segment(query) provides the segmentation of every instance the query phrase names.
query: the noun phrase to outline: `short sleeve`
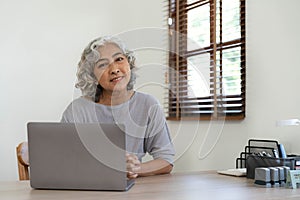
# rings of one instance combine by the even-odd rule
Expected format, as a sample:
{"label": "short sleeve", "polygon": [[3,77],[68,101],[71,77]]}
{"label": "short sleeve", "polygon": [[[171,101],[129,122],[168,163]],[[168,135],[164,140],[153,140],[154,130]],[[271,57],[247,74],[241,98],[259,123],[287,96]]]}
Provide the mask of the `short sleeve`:
{"label": "short sleeve", "polygon": [[145,144],[146,152],[148,152],[155,159],[161,159],[165,160],[173,165],[175,152],[172,142],[167,124],[162,109],[157,103],[156,105],[152,106],[148,113],[149,117],[149,119],[146,132]]}

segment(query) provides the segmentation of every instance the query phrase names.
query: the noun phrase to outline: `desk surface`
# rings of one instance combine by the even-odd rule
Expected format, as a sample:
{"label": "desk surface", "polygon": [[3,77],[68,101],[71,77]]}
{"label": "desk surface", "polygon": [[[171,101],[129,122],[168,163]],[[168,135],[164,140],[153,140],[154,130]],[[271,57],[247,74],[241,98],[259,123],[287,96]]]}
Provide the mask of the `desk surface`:
{"label": "desk surface", "polygon": [[126,192],[89,191],[48,190],[35,190],[31,188],[28,181],[0,182],[0,199],[11,200],[40,200],[44,199],[67,200],[82,200],[105,199],[115,200],[122,199],[156,200],[161,199],[165,200],[168,199],[176,200],[191,199],[207,199],[211,200],[218,199],[223,200],[227,199],[234,200],[236,199],[241,200],[268,199],[272,200],[279,199],[300,199],[300,189],[288,189],[284,187],[270,188],[261,187],[254,185],[253,180],[242,177],[236,177],[220,175],[212,171],[207,172],[177,173],[166,175],[138,178],[135,185],[130,190]]}

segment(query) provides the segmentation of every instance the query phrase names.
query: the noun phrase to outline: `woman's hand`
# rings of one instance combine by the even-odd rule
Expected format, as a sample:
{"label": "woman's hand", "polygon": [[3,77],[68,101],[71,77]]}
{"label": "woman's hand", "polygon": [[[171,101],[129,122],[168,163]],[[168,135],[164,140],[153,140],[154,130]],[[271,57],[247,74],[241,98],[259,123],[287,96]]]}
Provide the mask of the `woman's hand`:
{"label": "woman's hand", "polygon": [[127,176],[130,180],[131,179],[137,178],[138,174],[138,172],[141,168],[141,163],[136,155],[132,154],[126,153],[126,162],[127,172]]}

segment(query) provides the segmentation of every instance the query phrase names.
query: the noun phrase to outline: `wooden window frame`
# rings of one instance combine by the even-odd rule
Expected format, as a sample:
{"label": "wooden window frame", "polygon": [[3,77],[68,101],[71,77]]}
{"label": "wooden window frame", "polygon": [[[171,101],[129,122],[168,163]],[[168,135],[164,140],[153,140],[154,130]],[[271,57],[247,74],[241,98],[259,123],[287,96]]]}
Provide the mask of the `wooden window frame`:
{"label": "wooden window frame", "polygon": [[[219,30],[219,43],[217,43],[217,30],[216,23],[217,2],[220,15],[219,20],[222,20],[222,0],[199,0],[188,5],[186,0],[169,0],[169,19],[173,21],[169,26],[169,67],[167,81],[170,85],[168,96],[167,119],[170,120],[241,120],[245,118],[246,96],[246,52],[245,48],[246,44],[246,27],[245,12],[246,0],[240,0],[240,23],[241,37],[233,41],[222,42],[222,23],[220,23]],[[201,54],[201,52],[209,52],[212,61],[210,66],[211,86],[211,95],[207,97],[203,97],[187,98],[187,92],[188,87],[187,80],[187,57]],[[187,51],[187,13],[189,9],[201,6],[209,3],[210,9],[210,46],[191,51]],[[221,55],[219,61],[221,66],[218,70],[216,67],[216,56],[218,51],[222,54],[223,50],[229,49],[235,47],[240,47],[240,79],[241,93],[236,95],[222,95],[222,70],[219,69],[222,67],[222,57]]]}

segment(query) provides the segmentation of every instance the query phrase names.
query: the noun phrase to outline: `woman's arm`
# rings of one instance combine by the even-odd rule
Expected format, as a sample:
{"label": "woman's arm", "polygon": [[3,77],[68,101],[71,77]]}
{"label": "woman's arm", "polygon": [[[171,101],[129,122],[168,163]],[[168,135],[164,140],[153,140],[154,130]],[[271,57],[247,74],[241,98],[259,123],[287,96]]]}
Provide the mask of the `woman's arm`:
{"label": "woman's arm", "polygon": [[138,176],[146,176],[162,174],[167,174],[171,172],[173,168],[173,166],[168,162],[162,159],[155,159],[141,164],[141,166],[140,170],[137,171]]}
{"label": "woman's arm", "polygon": [[157,159],[153,160],[143,163],[141,163],[135,155],[131,154],[127,154],[127,169],[128,173],[127,174],[128,178],[135,178],[139,176],[148,176],[162,174],[166,174],[171,172],[173,168],[173,166],[168,162],[162,159]]}

